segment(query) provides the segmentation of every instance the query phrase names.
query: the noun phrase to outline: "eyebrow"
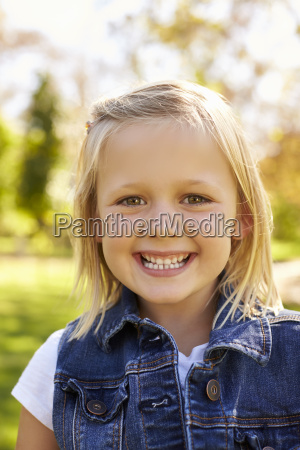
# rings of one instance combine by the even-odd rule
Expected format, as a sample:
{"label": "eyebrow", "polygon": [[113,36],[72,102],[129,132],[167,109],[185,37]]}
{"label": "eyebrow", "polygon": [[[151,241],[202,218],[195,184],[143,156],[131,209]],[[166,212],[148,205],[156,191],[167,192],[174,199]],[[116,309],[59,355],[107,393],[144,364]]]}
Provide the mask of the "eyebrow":
{"label": "eyebrow", "polygon": [[120,190],[126,188],[131,188],[142,187],[146,185],[142,182],[143,183],[136,182],[138,183],[128,183],[118,186],[117,190]]}
{"label": "eyebrow", "polygon": [[[216,189],[220,189],[220,186],[214,183],[208,182],[204,180],[194,179],[185,179],[187,180],[182,180],[177,183],[183,186],[186,185],[202,185]],[[147,186],[142,182],[139,182],[135,183],[128,183],[118,186],[117,191],[127,188],[142,188]]]}
{"label": "eyebrow", "polygon": [[186,180],[182,180],[181,184],[183,185],[187,184],[198,185],[204,185],[208,187],[217,188],[219,189],[221,187],[215,183],[206,181],[205,180],[193,179],[188,179]]}

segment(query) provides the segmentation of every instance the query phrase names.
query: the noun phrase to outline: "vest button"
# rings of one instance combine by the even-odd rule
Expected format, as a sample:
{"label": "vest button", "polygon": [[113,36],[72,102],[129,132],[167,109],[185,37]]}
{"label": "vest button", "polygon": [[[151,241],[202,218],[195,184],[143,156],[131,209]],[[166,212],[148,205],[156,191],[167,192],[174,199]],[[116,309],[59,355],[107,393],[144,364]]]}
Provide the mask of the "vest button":
{"label": "vest button", "polygon": [[87,408],[89,411],[90,412],[97,415],[101,415],[105,413],[107,409],[105,404],[103,402],[96,400],[92,400],[87,403]]}
{"label": "vest button", "polygon": [[213,401],[215,401],[219,399],[220,395],[220,387],[219,382],[213,379],[209,381],[207,385],[206,390],[208,397]]}

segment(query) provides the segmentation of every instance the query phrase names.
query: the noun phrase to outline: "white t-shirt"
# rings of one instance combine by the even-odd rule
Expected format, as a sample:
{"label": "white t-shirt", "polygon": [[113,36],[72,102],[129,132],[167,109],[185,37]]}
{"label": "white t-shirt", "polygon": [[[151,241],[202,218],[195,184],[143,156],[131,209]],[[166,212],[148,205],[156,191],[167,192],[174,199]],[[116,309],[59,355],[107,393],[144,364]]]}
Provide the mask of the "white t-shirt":
{"label": "white t-shirt", "polygon": [[[53,380],[55,374],[59,341],[65,329],[54,332],[40,348],[36,352],[22,374],[18,382],[12,391],[12,395],[35,417],[48,428],[53,430],[52,417],[54,386]],[[178,371],[181,385],[184,393],[185,379],[188,371],[193,363],[203,361],[203,353],[208,344],[207,343],[194,347],[190,355],[186,356],[179,351]]]}

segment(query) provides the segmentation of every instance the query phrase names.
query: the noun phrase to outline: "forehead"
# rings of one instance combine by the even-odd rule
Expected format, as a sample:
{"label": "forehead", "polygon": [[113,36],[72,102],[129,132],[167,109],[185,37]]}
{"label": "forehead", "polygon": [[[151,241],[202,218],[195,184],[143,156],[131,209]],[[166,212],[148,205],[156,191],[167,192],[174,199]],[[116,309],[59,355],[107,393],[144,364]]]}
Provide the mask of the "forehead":
{"label": "forehead", "polygon": [[128,126],[111,136],[101,157],[98,178],[99,182],[110,182],[119,184],[121,180],[129,178],[139,181],[159,182],[167,179],[174,182],[179,179],[189,178],[200,176],[205,180],[213,179],[221,184],[225,179],[234,178],[226,157],[206,131],[186,126],[176,126],[176,123],[167,123],[162,121],[149,124],[140,123]]}

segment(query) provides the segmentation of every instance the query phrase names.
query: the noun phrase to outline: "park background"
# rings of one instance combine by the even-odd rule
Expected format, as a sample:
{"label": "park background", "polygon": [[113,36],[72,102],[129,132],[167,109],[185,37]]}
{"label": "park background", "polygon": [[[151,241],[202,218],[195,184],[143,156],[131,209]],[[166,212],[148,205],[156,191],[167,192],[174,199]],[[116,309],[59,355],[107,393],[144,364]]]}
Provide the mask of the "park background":
{"label": "park background", "polygon": [[83,137],[91,103],[99,96],[118,94],[143,81],[178,78],[198,82],[223,94],[232,104],[246,131],[261,169],[263,181],[271,198],[275,224],[272,243],[275,270],[286,307],[297,309],[300,301],[300,176],[300,5],[298,0],[127,0],[54,0],[47,2],[32,0],[0,0],[0,273],[1,287],[0,322],[0,450],[14,449],[20,406],[9,394],[33,353],[51,333],[79,315],[80,311],[69,298],[74,274],[72,250],[67,233],[58,238],[52,236],[52,221],[54,212],[71,212],[75,161]]}

